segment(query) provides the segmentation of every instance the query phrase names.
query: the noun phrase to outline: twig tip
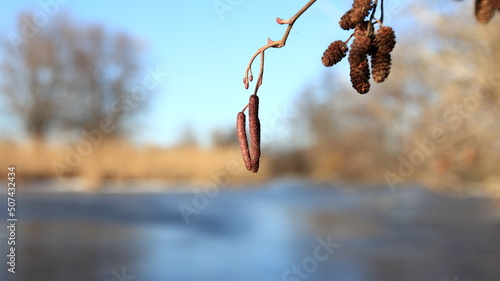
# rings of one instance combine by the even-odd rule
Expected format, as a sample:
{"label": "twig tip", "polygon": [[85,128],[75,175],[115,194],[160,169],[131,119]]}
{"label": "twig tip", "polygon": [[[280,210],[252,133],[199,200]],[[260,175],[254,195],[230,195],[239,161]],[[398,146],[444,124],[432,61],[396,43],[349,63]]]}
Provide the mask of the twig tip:
{"label": "twig tip", "polygon": [[289,24],[290,22],[289,20],[285,20],[278,17],[277,16],[276,21],[277,23],[281,25],[285,24]]}

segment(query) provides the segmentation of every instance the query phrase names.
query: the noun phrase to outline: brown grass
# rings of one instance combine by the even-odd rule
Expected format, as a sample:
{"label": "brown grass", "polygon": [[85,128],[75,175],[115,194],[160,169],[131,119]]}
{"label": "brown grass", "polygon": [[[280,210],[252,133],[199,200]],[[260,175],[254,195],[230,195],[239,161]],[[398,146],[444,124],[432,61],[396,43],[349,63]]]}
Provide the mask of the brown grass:
{"label": "brown grass", "polygon": [[91,148],[90,153],[74,154],[78,143],[63,145],[61,146],[35,142],[17,143],[6,141],[0,141],[0,166],[16,165],[19,178],[29,180],[55,178],[70,178],[77,177],[84,178],[89,188],[99,188],[104,180],[131,180],[154,179],[161,180],[171,184],[207,184],[211,182],[226,184],[230,185],[261,181],[269,177],[269,173],[265,169],[257,175],[247,172],[242,161],[238,147],[208,148],[203,148],[195,146],[184,146],[165,148],[150,146],[136,146],[123,141],[116,140],[104,142]]}

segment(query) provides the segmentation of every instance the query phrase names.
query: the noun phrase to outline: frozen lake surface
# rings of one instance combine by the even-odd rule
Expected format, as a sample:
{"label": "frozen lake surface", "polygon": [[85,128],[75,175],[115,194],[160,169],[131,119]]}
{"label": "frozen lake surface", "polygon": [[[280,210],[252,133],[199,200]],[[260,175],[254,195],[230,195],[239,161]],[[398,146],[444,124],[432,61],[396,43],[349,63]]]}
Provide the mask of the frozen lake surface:
{"label": "frozen lake surface", "polygon": [[[179,209],[179,205],[193,206],[194,193],[101,194],[59,193],[25,193],[18,189],[17,271],[15,275],[2,270],[0,280],[53,281],[122,281],[126,280],[145,281],[168,280],[191,281],[275,281],[283,280],[408,281],[487,281],[500,280],[500,211],[491,201],[484,199],[460,199],[445,197],[417,187],[392,191],[387,187],[366,187],[354,188],[313,185],[305,182],[281,182],[268,183],[262,187],[233,191],[223,190],[186,223]],[[3,253],[7,253],[4,228],[1,246]],[[6,211],[1,211],[0,216],[5,223]],[[336,246],[327,249],[325,243]],[[5,193],[0,199],[6,202]]]}

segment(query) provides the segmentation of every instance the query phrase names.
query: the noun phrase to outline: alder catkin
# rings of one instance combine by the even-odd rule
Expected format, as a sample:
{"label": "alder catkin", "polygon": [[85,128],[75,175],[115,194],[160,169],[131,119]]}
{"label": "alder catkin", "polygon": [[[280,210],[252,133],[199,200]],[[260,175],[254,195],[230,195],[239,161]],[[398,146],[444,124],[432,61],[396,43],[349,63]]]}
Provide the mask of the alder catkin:
{"label": "alder catkin", "polygon": [[336,64],[342,60],[346,55],[348,50],[347,44],[341,40],[337,40],[337,41],[332,42],[325,51],[321,59],[322,62],[326,67],[330,67]]}
{"label": "alder catkin", "polygon": [[247,170],[252,170],[251,159],[250,157],[248,143],[246,133],[246,117],[244,113],[243,112],[239,112],[237,116],[237,134],[239,142],[240,148],[241,153]]}
{"label": "alder catkin", "polygon": [[496,2],[494,4],[494,0],[476,0],[475,3],[475,15],[478,22],[485,24],[490,21],[493,16],[494,16],[495,10],[495,9],[500,8],[500,7],[496,7],[494,6],[498,6]]}
{"label": "alder catkin", "polygon": [[251,143],[250,148],[250,154],[252,170],[253,174],[257,172],[259,168],[260,156],[260,121],[258,115],[259,100],[258,96],[254,94],[250,96],[249,103],[249,116],[250,138]]}

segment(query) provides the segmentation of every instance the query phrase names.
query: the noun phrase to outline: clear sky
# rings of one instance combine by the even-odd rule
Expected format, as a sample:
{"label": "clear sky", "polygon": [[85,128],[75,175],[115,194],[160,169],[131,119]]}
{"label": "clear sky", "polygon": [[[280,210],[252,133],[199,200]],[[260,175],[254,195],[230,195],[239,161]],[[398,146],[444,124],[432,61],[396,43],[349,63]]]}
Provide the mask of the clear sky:
{"label": "clear sky", "polygon": [[[122,1],[114,0],[100,1],[72,0],[31,0],[3,1],[0,5],[0,34],[15,31],[15,20],[20,11],[44,11],[48,8],[44,3],[58,3],[57,14],[68,13],[74,20],[89,23],[101,23],[112,29],[125,31],[146,42],[148,59],[145,67],[157,68],[170,73],[156,93],[148,110],[141,118],[141,125],[135,138],[142,142],[169,145],[177,142],[186,125],[191,126],[201,143],[207,143],[213,128],[230,128],[234,125],[237,112],[243,108],[253,90],[253,83],[246,92],[241,81],[249,59],[258,48],[265,45],[268,37],[275,40],[281,38],[287,26],[275,24],[275,17],[288,18],[300,9],[307,1],[223,0],[187,1]],[[320,57],[330,42],[340,39],[345,40],[349,33],[340,29],[337,24],[340,17],[351,5],[351,1],[337,1],[319,0],[295,24],[285,47],[280,49],[271,49],[266,52],[266,64],[264,82],[258,93],[261,98],[261,121],[264,127],[276,116],[287,111],[296,96],[309,84],[320,79],[322,72],[327,71],[321,64]],[[407,1],[386,1],[386,24],[397,18]],[[254,73],[258,73],[259,65],[257,60],[253,67]],[[345,76],[346,84],[349,77]]]}

